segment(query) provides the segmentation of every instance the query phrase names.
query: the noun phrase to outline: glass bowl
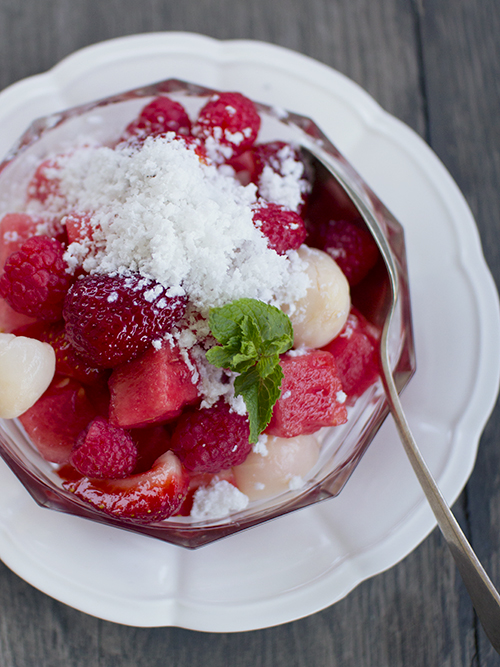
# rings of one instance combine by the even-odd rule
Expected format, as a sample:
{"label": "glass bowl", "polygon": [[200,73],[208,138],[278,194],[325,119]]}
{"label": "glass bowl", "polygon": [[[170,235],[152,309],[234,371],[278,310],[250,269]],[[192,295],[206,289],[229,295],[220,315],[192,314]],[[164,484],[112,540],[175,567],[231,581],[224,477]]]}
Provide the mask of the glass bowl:
{"label": "glass bowl", "polygon": [[[271,498],[251,502],[244,510],[216,520],[195,521],[189,517],[175,516],[165,520],[145,525],[101,513],[63,488],[56,466],[42,458],[17,420],[0,420],[0,454],[36,502],[41,506],[146,535],[188,548],[195,548],[339,494],[388,414],[388,409],[381,383],[377,381],[348,409],[349,417],[345,425],[323,429],[320,457],[298,489],[292,489]],[[0,216],[22,207],[28,182],[36,166],[50,154],[70,149],[81,136],[92,136],[99,143],[113,145],[146,103],[158,95],[166,94],[182,103],[193,115],[215,91],[182,81],[172,79],[41,118],[32,123],[0,165]],[[400,275],[399,309],[391,330],[391,356],[397,388],[401,391],[416,370],[403,228],[311,119],[278,108],[257,104],[262,121],[258,142],[281,140],[299,145],[312,139],[328,151],[345,177],[379,220],[394,252]],[[352,290],[352,301],[370,321],[379,325],[384,299],[388,288],[387,275],[381,259],[363,282]],[[357,217],[357,211],[335,180],[323,170],[316,169],[313,189],[325,191],[342,205],[346,216]]]}

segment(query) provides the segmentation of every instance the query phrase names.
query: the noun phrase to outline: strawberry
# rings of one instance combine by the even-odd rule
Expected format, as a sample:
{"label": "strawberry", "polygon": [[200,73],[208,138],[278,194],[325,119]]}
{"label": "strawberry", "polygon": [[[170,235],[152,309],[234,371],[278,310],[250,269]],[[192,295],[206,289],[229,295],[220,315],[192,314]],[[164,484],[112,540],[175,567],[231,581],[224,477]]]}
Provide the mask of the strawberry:
{"label": "strawberry", "polygon": [[78,480],[64,481],[62,486],[98,510],[112,516],[141,524],[147,524],[162,520],[176,513],[187,494],[189,486],[189,477],[175,454],[168,451],[160,456],[149,471],[129,476],[125,479],[107,480],[96,480],[85,477]]}
{"label": "strawberry", "polygon": [[73,284],[65,299],[63,315],[66,322],[66,336],[78,354],[84,357],[93,365],[112,368],[137,356],[146,349],[154,339],[169,331],[175,322],[184,315],[185,297],[168,297],[163,286],[151,280],[146,280],[137,274],[127,275],[107,275],[95,274],[82,277]]}

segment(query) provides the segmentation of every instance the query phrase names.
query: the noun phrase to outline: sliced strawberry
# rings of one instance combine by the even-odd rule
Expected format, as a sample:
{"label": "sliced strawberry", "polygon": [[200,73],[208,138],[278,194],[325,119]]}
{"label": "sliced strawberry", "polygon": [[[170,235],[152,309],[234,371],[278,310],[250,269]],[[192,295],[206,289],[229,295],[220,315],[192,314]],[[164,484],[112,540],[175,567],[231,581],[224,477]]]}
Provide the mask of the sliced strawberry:
{"label": "sliced strawberry", "polygon": [[116,480],[92,480],[85,477],[79,480],[62,482],[64,487],[98,510],[110,515],[143,524],[160,521],[176,513],[187,494],[189,486],[189,476],[183,468],[177,456],[172,451],[168,451],[157,460],[149,471]]}

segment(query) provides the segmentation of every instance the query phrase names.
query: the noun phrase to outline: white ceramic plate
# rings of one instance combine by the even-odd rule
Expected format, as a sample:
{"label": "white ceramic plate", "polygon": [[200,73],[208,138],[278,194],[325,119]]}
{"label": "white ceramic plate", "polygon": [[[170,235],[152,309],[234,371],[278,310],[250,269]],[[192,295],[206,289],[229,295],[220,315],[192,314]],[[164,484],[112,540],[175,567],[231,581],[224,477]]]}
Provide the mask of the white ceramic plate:
{"label": "white ceramic plate", "polygon": [[[172,76],[219,89],[239,90],[257,100],[311,116],[339,147],[403,224],[406,230],[417,352],[418,370],[403,397],[409,420],[426,459],[449,503],[455,501],[473,468],[479,438],[497,394],[500,371],[499,349],[500,325],[498,296],[482,255],[477,229],[464,199],[442,164],[414,132],[383,111],[363,90],[337,72],[302,55],[268,44],[245,41],[219,42],[196,34],[162,33],[128,37],[95,45],[73,54],[49,72],[19,82],[0,93],[0,156],[35,117]],[[414,549],[436,525],[402,450],[391,421],[387,421],[339,497],[193,552],[38,507],[4,464],[0,465],[0,556],[6,564],[24,579],[56,599],[102,619],[137,626],[176,626],[214,632],[250,630],[283,623],[315,612],[339,600],[363,580],[390,567]]]}

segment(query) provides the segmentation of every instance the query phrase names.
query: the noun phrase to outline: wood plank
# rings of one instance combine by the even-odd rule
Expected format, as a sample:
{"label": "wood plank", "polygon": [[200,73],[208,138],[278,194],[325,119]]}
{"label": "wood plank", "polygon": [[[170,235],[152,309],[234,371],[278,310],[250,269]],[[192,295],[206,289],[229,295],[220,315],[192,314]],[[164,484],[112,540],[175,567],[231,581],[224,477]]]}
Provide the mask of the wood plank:
{"label": "wood plank", "polygon": [[[259,0],[241,4],[230,0],[186,0],[43,0],[0,0],[0,87],[48,68],[75,49],[105,39],[138,32],[177,30],[199,32],[221,39],[245,38],[267,41],[300,51],[338,69],[367,89],[382,106],[428,138],[466,193],[488,245],[487,254],[498,276],[498,245],[494,221],[498,211],[498,117],[498,59],[493,64],[490,51],[497,32],[499,11],[492,0],[459,0],[456,14],[454,0],[443,0],[441,7],[425,1],[425,14],[416,13],[413,0],[281,0],[278,4]],[[296,667],[301,666],[384,667],[451,666],[475,664],[476,637],[469,603],[442,538],[436,532],[397,567],[365,583],[340,603],[308,618],[276,628],[237,634],[204,634],[173,628],[133,629],[94,619],[48,598],[17,578],[4,566],[0,566],[0,664],[4,667],[49,667],[91,665],[98,667],[158,667],[167,663],[182,667],[219,667],[225,663],[240,667]],[[496,448],[499,412],[487,431],[469,493],[471,519],[478,546],[486,555],[498,554],[499,461]],[[482,641],[480,666],[496,664]],[[455,508],[465,523],[466,497]],[[496,555],[488,564],[499,567]]]}
{"label": "wood plank", "polygon": [[[422,18],[422,33],[431,145],[451,172],[465,196],[475,217],[481,236],[485,256],[498,286],[500,282],[500,263],[499,222],[500,197],[498,185],[500,181],[500,117],[498,113],[500,102],[500,53],[497,36],[500,25],[500,6],[492,0],[476,3],[465,0],[447,1],[439,3],[425,3]],[[471,539],[474,547],[496,585],[500,587],[500,422],[500,412],[497,406],[482,439],[476,466],[467,488],[468,518],[471,528]],[[483,632],[478,630],[478,653],[481,665],[500,665],[499,658],[489,644]]]}
{"label": "wood plank", "polygon": [[55,601],[18,578],[0,561],[0,666],[5,667],[86,667],[99,664],[98,620],[90,616],[83,614]]}

